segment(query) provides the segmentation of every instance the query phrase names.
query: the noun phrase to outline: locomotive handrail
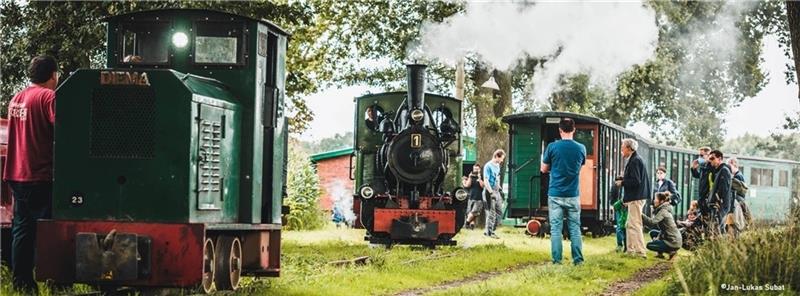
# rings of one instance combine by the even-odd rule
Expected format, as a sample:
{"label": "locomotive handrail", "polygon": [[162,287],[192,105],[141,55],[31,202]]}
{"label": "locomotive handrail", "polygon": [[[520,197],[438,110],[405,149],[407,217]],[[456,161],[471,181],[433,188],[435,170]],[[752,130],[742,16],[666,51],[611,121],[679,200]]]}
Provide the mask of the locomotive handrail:
{"label": "locomotive handrail", "polygon": [[517,174],[516,173],[518,172],[523,168],[532,163],[535,159],[536,158],[531,158],[518,167],[514,169],[513,173]]}
{"label": "locomotive handrail", "polygon": [[529,218],[533,216],[532,212],[533,210],[532,206],[533,194],[533,183],[534,179],[539,178],[541,178],[541,174],[537,175],[532,175],[529,179],[529,203],[528,208]]}

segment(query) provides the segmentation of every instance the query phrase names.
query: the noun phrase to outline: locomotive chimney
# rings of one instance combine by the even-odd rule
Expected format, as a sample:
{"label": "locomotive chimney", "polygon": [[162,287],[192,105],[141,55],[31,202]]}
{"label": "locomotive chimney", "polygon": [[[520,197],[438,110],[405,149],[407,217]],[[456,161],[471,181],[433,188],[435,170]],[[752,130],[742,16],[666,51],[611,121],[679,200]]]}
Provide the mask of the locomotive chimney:
{"label": "locomotive chimney", "polygon": [[408,82],[407,91],[407,102],[409,111],[415,109],[424,110],[425,75],[425,71],[426,65],[418,64],[407,65],[407,84]]}

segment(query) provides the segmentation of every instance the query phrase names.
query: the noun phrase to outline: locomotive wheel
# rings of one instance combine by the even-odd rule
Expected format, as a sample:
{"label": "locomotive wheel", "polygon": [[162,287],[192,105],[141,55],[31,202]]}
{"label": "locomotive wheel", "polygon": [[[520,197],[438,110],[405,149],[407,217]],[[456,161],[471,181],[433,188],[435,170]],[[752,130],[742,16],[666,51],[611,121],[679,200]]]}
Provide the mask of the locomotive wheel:
{"label": "locomotive wheel", "polygon": [[242,256],[241,245],[239,238],[231,236],[223,235],[218,238],[215,248],[216,252],[215,256],[216,258],[214,280],[217,290],[235,290],[238,288],[241,275],[241,260]]}
{"label": "locomotive wheel", "polygon": [[205,240],[203,248],[203,253],[202,286],[203,292],[207,293],[211,293],[213,290],[214,277],[215,263],[215,250],[213,240],[209,238]]}

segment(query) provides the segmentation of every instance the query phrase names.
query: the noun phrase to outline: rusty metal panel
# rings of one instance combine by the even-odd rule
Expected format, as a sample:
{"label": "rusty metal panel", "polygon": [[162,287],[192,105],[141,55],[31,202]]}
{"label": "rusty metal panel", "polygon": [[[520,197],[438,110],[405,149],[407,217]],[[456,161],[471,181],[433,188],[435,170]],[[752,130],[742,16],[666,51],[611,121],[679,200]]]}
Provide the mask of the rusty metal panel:
{"label": "rusty metal panel", "polygon": [[179,224],[102,221],[64,221],[42,220],[37,223],[38,236],[45,239],[37,240],[36,266],[37,266],[36,276],[38,281],[51,280],[57,283],[65,283],[80,282],[76,274],[76,246],[78,233],[96,233],[105,234],[115,230],[119,233],[127,233],[150,238],[150,264],[152,270],[148,277],[131,280],[122,280],[115,282],[121,285],[140,286],[157,286],[192,287],[201,284],[203,255],[202,248],[205,237],[205,229],[203,224]]}
{"label": "rusty metal panel", "polygon": [[83,282],[111,282],[137,280],[138,275],[138,240],[136,234],[124,233],[115,234],[105,238],[103,234],[93,233],[78,233],[75,240],[76,250],[75,256],[76,260],[75,269],[76,279]]}
{"label": "rusty metal panel", "polygon": [[374,228],[373,228],[375,232],[390,232],[392,226],[393,220],[399,220],[405,217],[409,217],[417,215],[421,218],[426,218],[429,223],[438,222],[438,234],[455,234],[455,210],[426,210],[404,209],[381,209],[379,208],[374,211],[375,215]]}

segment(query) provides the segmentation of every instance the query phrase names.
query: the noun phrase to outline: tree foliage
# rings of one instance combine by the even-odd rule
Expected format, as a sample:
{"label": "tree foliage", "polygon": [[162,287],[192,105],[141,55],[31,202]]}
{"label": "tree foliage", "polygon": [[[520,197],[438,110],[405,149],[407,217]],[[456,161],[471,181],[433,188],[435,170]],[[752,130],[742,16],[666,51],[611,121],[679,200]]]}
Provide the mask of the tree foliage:
{"label": "tree foliage", "polygon": [[[0,102],[5,102],[24,82],[24,68],[30,56],[44,52],[56,55],[64,72],[92,65],[92,61],[102,61],[104,36],[103,25],[97,22],[100,17],[138,10],[171,7],[210,8],[272,20],[294,33],[288,52],[287,96],[291,99],[294,116],[291,121],[292,131],[302,132],[314,115],[302,100],[302,96],[333,86],[364,84],[384,87],[387,91],[404,89],[404,63],[413,61],[416,56],[410,48],[419,37],[420,23],[441,22],[464,9],[463,2],[414,0],[406,1],[338,1],[316,0],[272,3],[264,1],[232,2],[188,2],[173,0],[162,2],[33,2],[21,6],[17,1],[4,1],[0,6],[2,10],[2,86]],[[546,109],[578,112],[597,116],[621,125],[642,121],[655,127],[652,136],[667,144],[720,146],[722,139],[722,116],[728,109],[757,94],[767,81],[760,66],[761,42],[766,34],[777,34],[782,43],[788,44],[789,32],[786,17],[788,6],[780,2],[759,2],[745,9],[731,13],[724,2],[681,2],[651,1],[646,3],[656,11],[659,36],[655,58],[622,74],[611,91],[592,85],[588,76],[581,74],[561,78],[561,89],[552,95],[549,106],[533,106]],[[507,73],[494,73],[503,90],[494,94],[478,87],[489,77],[487,67],[482,65],[478,57],[466,57],[466,69],[469,74],[466,90],[467,125],[475,128],[479,135],[504,134],[499,118],[513,111],[512,102],[511,97],[526,97],[535,69],[547,60],[527,59]],[[454,82],[454,68],[432,61],[428,69],[428,90],[448,94]],[[737,39],[731,51],[715,51],[714,40],[722,33],[707,29],[718,25],[720,15],[734,16]],[[479,148],[479,156],[490,153]],[[494,147],[505,146],[501,139]],[[689,35],[697,37],[687,42]]]}
{"label": "tree foliage", "polygon": [[322,32],[308,30],[314,19],[311,8],[307,3],[298,1],[275,3],[263,0],[255,1],[185,1],[171,0],[166,1],[129,2],[107,1],[57,2],[33,1],[23,5],[18,1],[1,1],[0,6],[0,48],[3,53],[0,57],[0,66],[2,86],[0,90],[0,115],[5,116],[7,102],[26,84],[25,69],[31,57],[41,54],[47,54],[57,58],[62,73],[69,73],[80,68],[103,67],[105,59],[105,26],[101,19],[108,16],[137,11],[166,8],[195,8],[219,10],[252,17],[258,19],[268,19],[294,33],[287,52],[287,66],[288,70],[286,90],[294,115],[290,120],[291,131],[303,131],[313,115],[301,97],[319,91],[320,84],[315,73],[329,71],[331,66],[323,67],[324,63],[337,63],[331,56],[321,54],[313,49]]}
{"label": "tree foliage", "polygon": [[303,141],[302,144],[303,148],[311,154],[315,154],[324,152],[353,147],[354,140],[354,136],[353,132],[347,132],[343,134],[336,133],[334,136],[312,141]]}
{"label": "tree foliage", "polygon": [[284,205],[289,206],[289,212],[286,216],[286,228],[292,230],[305,230],[318,229],[325,225],[326,220],[323,217],[323,213],[319,206],[320,197],[322,193],[318,176],[314,167],[311,163],[309,156],[296,140],[291,140],[290,143],[288,159],[287,190],[287,196],[284,201]]}

